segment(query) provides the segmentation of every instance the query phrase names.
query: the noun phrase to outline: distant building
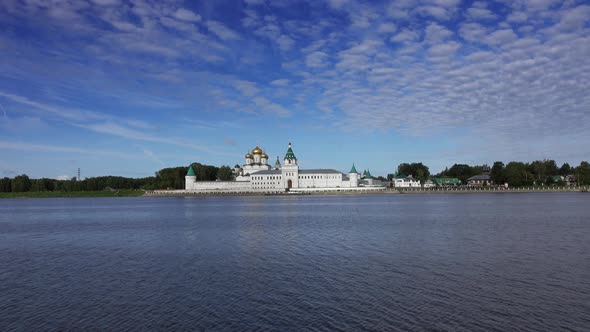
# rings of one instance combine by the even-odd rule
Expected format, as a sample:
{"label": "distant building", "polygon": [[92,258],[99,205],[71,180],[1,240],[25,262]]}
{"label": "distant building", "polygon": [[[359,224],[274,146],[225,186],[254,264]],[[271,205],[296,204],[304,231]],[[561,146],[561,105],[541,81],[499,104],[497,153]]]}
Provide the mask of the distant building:
{"label": "distant building", "polygon": [[555,176],[549,176],[548,179],[551,184],[557,184],[561,182],[565,182],[565,177],[563,176],[557,175],[553,175]]}
{"label": "distant building", "polygon": [[439,177],[437,178],[433,178],[431,179],[435,182],[436,186],[442,187],[453,186],[458,186],[462,184],[460,180],[461,179],[449,177]]}
{"label": "distant building", "polygon": [[436,184],[432,179],[428,179],[428,181],[427,179],[423,185],[423,188],[432,188],[436,186]]}
{"label": "distant building", "polygon": [[411,175],[405,176],[401,175],[395,177],[393,183],[394,187],[399,188],[416,188],[421,187],[420,181]]}
{"label": "distant building", "polygon": [[364,170],[361,176],[360,183],[361,186],[382,186],[384,183],[380,180],[372,176],[369,169],[365,170]]}
{"label": "distant building", "polygon": [[565,181],[567,185],[571,186],[575,186],[577,184],[577,180],[575,176],[570,174],[570,175],[565,176]]}
{"label": "distant building", "polygon": [[490,169],[488,165],[484,164],[482,167],[482,174],[480,175],[473,176],[467,179],[467,181],[468,185],[478,187],[486,186],[490,185],[494,185],[494,183],[490,175]]}
{"label": "distant building", "polygon": [[494,185],[494,181],[491,179],[490,175],[478,175],[468,178],[467,181],[468,185],[478,187],[486,186],[490,185]]}

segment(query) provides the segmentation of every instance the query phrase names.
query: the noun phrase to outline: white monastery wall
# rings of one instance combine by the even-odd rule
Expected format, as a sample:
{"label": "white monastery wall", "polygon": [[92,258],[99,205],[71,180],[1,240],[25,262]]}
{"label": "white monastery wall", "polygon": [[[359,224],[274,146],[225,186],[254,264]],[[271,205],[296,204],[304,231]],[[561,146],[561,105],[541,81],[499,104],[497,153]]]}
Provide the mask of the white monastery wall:
{"label": "white monastery wall", "polygon": [[198,181],[193,183],[192,182],[192,186],[186,188],[186,190],[222,190],[233,189],[231,190],[240,189],[250,189],[251,187],[250,182],[228,181]]}

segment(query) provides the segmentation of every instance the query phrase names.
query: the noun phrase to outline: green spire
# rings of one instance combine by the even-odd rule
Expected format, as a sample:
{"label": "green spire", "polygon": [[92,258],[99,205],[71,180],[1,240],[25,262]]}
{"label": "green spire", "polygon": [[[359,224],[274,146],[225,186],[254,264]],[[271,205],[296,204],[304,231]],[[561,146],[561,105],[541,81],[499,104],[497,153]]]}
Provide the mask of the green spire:
{"label": "green spire", "polygon": [[284,159],[289,160],[297,160],[297,159],[294,154],[291,147],[291,143],[289,143],[289,146],[286,154]]}
{"label": "green spire", "polygon": [[192,164],[191,167],[190,165],[187,173],[186,176],[196,176],[196,175],[192,167]]}
{"label": "green spire", "polygon": [[358,173],[355,167],[354,162],[352,166],[352,167],[349,173]]}

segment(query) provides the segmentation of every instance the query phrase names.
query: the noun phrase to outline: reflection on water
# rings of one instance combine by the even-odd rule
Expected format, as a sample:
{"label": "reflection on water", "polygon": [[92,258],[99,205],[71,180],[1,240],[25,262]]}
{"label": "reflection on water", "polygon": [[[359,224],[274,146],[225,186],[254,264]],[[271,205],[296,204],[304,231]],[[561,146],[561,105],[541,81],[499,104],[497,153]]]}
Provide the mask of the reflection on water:
{"label": "reflection on water", "polygon": [[49,199],[0,200],[0,330],[248,330],[334,330],[355,331],[370,330],[525,331],[590,330],[590,195],[577,193],[539,194],[410,195],[258,197]]}

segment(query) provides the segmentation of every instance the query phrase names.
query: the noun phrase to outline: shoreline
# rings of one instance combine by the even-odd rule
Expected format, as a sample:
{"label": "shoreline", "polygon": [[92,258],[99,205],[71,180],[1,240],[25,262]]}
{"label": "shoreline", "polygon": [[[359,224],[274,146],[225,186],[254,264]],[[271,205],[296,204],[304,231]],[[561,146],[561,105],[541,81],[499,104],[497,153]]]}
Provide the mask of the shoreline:
{"label": "shoreline", "polygon": [[104,191],[51,192],[42,192],[0,193],[0,199],[48,198],[104,198],[127,197],[204,197],[227,196],[316,196],[332,196],[371,195],[398,195],[461,194],[475,194],[492,193],[496,194],[517,193],[570,193],[575,192],[582,193],[586,193],[590,191],[590,186],[581,186],[583,187],[568,188],[564,187],[556,188],[541,187],[535,188],[519,188],[505,189],[491,188],[481,189],[477,188],[449,189],[403,189],[388,188],[384,189],[380,188],[373,188],[365,190],[316,190],[283,192],[285,191],[252,191],[248,192],[216,191],[188,192],[177,190],[156,190],[152,191],[134,190]]}
{"label": "shoreline", "polygon": [[557,188],[540,187],[536,188],[524,188],[502,189],[493,188],[479,189],[420,189],[398,190],[393,188],[389,188],[378,190],[360,190],[356,191],[348,190],[328,190],[324,191],[320,190],[310,191],[282,192],[272,191],[274,192],[241,192],[219,191],[185,192],[181,191],[158,191],[146,192],[145,197],[200,197],[223,196],[307,196],[311,195],[332,196],[339,195],[343,196],[356,195],[403,195],[408,194],[412,195],[427,194],[476,194],[493,193],[497,194],[516,193],[569,193],[576,192],[581,193],[588,192],[590,187],[585,186],[583,187],[567,188],[563,187]]}

